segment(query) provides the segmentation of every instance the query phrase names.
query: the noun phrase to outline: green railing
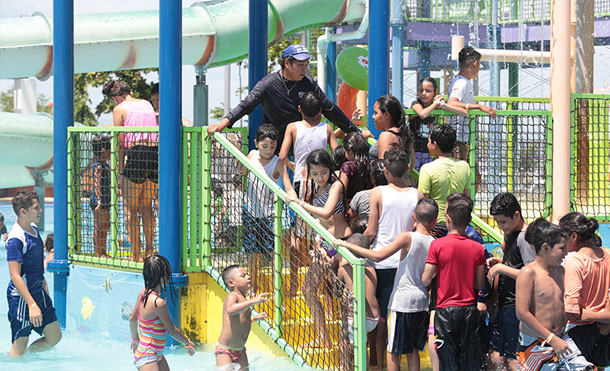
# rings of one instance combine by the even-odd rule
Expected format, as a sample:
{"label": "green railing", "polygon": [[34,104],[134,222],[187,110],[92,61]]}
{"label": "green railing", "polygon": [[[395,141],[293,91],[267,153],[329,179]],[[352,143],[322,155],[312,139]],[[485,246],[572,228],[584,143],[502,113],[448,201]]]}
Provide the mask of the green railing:
{"label": "green railing", "polygon": [[610,221],[610,120],[610,95],[592,94],[572,94],[571,107],[571,179],[570,202],[572,210],[581,212],[588,216],[593,217],[601,221]]}

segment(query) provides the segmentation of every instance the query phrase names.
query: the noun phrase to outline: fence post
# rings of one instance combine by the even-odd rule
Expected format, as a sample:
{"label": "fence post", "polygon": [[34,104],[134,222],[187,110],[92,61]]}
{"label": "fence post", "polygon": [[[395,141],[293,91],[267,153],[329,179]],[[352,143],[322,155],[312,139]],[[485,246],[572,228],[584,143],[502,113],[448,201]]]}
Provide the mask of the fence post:
{"label": "fence post", "polygon": [[189,174],[190,174],[188,183],[189,197],[189,235],[187,249],[189,252],[188,262],[187,263],[189,267],[193,267],[197,266],[198,248],[201,244],[197,238],[197,232],[198,228],[197,221],[197,213],[198,183],[197,170],[198,132],[188,132],[189,152]]}
{"label": "fence post", "polygon": [[188,238],[188,214],[189,210],[187,206],[189,194],[188,189],[188,174],[189,158],[188,143],[189,133],[182,128],[182,171],[181,175],[182,179],[182,194],[181,192],[182,208],[181,214],[182,222],[181,228],[182,240],[182,264],[185,269],[188,265],[189,242]]}
{"label": "fence post", "polygon": [[282,201],[277,194],[274,194],[275,201],[274,226],[274,234],[275,238],[274,243],[274,292],[275,314],[274,328],[278,337],[282,335],[282,320],[283,322],[282,313],[283,300],[282,287],[283,283],[282,270],[282,224],[281,220],[282,214]]}
{"label": "fence post", "polygon": [[552,189],[553,179],[552,175],[553,171],[553,167],[552,163],[553,157],[553,118],[550,112],[546,117],[546,167],[545,206],[545,212],[548,213],[547,216],[551,216],[552,200]]}
{"label": "fence post", "polygon": [[111,239],[111,255],[113,259],[117,257],[118,247],[118,197],[117,193],[118,185],[118,175],[117,177],[118,169],[118,158],[117,154],[118,148],[118,132],[115,131],[111,131],[111,155],[110,160],[111,176],[110,199],[111,210],[110,211]]}
{"label": "fence post", "polygon": [[570,98],[570,186],[570,191],[569,195],[570,209],[572,209],[574,204],[576,188],[575,171],[575,162],[576,152],[578,143],[576,135],[577,131],[577,125],[576,98],[573,93]]}
{"label": "fence post", "polygon": [[[67,216],[68,214],[67,223],[67,243],[68,249],[74,248],[75,235],[74,237],[75,230],[74,226],[75,222],[74,217],[75,214],[74,209],[75,205],[74,188],[74,165],[79,158],[75,151],[74,140],[74,135],[79,135],[79,133],[74,133],[70,132],[68,127],[67,146],[67,153],[68,157],[67,166]],[[41,203],[44,208],[44,197]]]}
{"label": "fence post", "polygon": [[353,265],[353,283],[355,300],[353,317],[354,319],[354,370],[366,370],[367,366],[366,337],[365,312],[365,274],[364,259],[358,259],[357,263]]}
{"label": "fence post", "polygon": [[200,209],[200,227],[202,231],[202,268],[207,268],[211,266],[211,233],[212,229],[211,224],[211,209],[212,205],[211,201],[212,197],[211,182],[211,162],[212,140],[208,134],[206,129],[204,126],[201,133],[202,142],[201,149],[201,175],[200,188],[202,193]]}
{"label": "fence post", "polygon": [[473,200],[475,199],[476,191],[476,135],[476,120],[477,116],[470,116],[470,113],[468,117],[469,123],[469,151],[468,158],[470,166],[470,184],[471,182],[470,191],[470,195]]}

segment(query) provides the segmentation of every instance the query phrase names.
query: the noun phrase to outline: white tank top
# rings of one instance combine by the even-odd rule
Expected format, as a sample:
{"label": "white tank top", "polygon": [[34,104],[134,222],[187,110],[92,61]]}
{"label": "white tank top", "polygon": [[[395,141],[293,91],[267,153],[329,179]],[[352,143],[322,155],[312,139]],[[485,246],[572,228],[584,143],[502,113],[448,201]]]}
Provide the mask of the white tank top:
{"label": "white tank top", "polygon": [[[405,192],[400,192],[389,186],[380,186],[382,207],[382,212],[378,222],[377,233],[372,246],[372,250],[378,250],[390,244],[403,232],[409,232],[413,230],[414,222],[412,214],[415,210],[416,205],[418,201],[418,193],[417,189],[413,188]],[[384,269],[397,268],[400,260],[400,250],[386,259],[379,262],[371,262],[376,269]]]}
{"label": "white tank top", "polygon": [[388,307],[394,311],[408,313],[414,313],[428,310],[428,290],[421,280],[427,258],[430,245],[434,237],[416,232],[411,232],[411,244],[409,252],[405,258],[400,261],[395,277],[394,286],[389,302]]}
{"label": "white tank top", "polygon": [[327,145],[327,135],[326,124],[321,122],[317,126],[310,128],[305,125],[302,121],[295,122],[296,128],[296,136],[294,144],[295,171],[293,181],[295,182],[302,181],[303,177],[302,172],[306,165],[306,161],[309,154],[313,151],[319,149],[326,149]]}
{"label": "white tank top", "polygon": [[[247,209],[251,216],[257,218],[269,217],[273,215],[274,207],[274,201],[273,192],[251,172],[248,173],[247,204]],[[273,173],[280,158],[275,154],[271,161],[267,165],[263,166],[260,163],[260,159],[253,161],[259,168],[265,172],[267,176],[275,181],[278,181],[273,177]],[[260,156],[257,150],[256,156]]]}

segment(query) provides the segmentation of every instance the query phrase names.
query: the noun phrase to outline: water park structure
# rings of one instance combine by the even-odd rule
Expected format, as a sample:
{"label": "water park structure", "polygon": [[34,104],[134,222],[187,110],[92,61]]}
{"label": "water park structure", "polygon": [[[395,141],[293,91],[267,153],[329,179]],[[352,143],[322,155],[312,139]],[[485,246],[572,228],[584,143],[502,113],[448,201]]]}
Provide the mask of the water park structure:
{"label": "water park structure", "polygon": [[[48,267],[55,274],[54,299],[62,326],[110,331],[125,339],[129,333],[125,317],[140,286],[142,263],[129,260],[129,249],[121,243],[126,234],[117,160],[120,137],[128,128],[74,126],[73,74],[83,72],[160,67],[160,119],[159,130],[159,177],[157,251],[172,263],[176,302],[171,310],[175,322],[200,342],[214,342],[220,330],[220,310],[226,290],[218,273],[229,264],[247,262],[241,247],[248,234],[247,227],[237,228],[231,244],[219,234],[219,213],[226,204],[226,196],[218,195],[218,187],[227,195],[239,161],[256,177],[239,177],[241,206],[252,200],[246,190],[254,182],[272,207],[273,252],[267,263],[252,274],[274,299],[255,308],[269,317],[255,327],[253,343],[273,354],[289,356],[299,364],[321,369],[338,369],[350,364],[356,369],[366,369],[366,346],[364,316],[364,260],[339,247],[339,252],[354,268],[354,291],[337,284],[341,293],[317,297],[328,313],[324,325],[334,346],[327,349],[306,346],[318,335],[310,304],[303,292],[291,293],[290,284],[303,285],[306,261],[297,262],[298,270],[291,271],[291,227],[297,216],[330,244],[335,238],[299,205],[286,203],[284,190],[262,174],[244,157],[263,118],[260,107],[249,116],[249,128],[208,136],[206,69],[248,58],[250,88],[267,73],[267,45],[294,33],[323,25],[327,32],[309,44],[317,46],[318,81],[332,101],[345,101],[353,107],[361,90],[359,106],[368,108],[369,123],[373,101],[389,92],[403,99],[403,69],[390,66],[408,66],[424,76],[441,69],[452,71],[456,64],[449,56],[461,43],[479,46],[489,63],[491,96],[479,99],[498,107],[496,120],[476,112],[469,113],[472,197],[476,200],[474,225],[491,245],[502,241],[485,211],[494,194],[506,189],[520,196],[527,220],[542,215],[555,219],[573,209],[606,222],[610,221],[609,144],[610,96],[593,93],[593,44],[606,42],[610,36],[609,5],[599,0],[602,11],[581,9],[574,1],[547,1],[488,0],[484,1],[422,0],[413,6],[401,1],[377,0],[235,0],[198,2],[183,10],[178,2],[160,0],[160,10],[73,15],[73,1],[55,0],[53,18],[37,12],[30,17],[0,19],[0,79],[54,76],[54,112],[52,125],[47,117],[0,113],[0,147],[17,146],[30,151],[20,159],[0,159],[1,171],[16,175],[0,180],[0,188],[34,184],[30,174],[51,170],[49,160],[53,159],[55,259]],[[92,220],[83,178],[92,156],[90,142],[97,133],[111,136],[111,226],[107,257],[94,257],[91,240]],[[551,64],[551,98],[519,98],[519,69]],[[181,128],[181,65],[195,64],[198,75],[195,88],[195,128]],[[364,43],[367,57],[340,62],[341,53]],[[344,343],[346,313],[352,314],[355,336],[353,346]],[[508,97],[500,97],[501,69],[508,69]],[[576,48],[570,45],[570,29],[574,29]],[[448,113],[438,111],[439,120],[447,120]],[[474,179],[477,167],[484,179]],[[348,76],[355,68],[355,82]],[[344,84],[337,82],[338,70]]]}

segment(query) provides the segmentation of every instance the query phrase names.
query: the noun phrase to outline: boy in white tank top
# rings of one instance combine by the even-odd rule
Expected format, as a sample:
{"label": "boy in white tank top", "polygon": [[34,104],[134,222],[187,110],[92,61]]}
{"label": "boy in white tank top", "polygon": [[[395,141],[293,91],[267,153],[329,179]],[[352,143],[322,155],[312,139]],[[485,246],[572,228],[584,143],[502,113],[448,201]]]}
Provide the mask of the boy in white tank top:
{"label": "boy in white tank top", "polygon": [[435,201],[429,198],[423,198],[418,201],[413,217],[416,228],[414,232],[403,232],[389,245],[379,250],[363,249],[357,246],[343,242],[337,242],[359,255],[377,262],[385,259],[396,253],[400,254],[400,260],[389,305],[387,359],[389,371],[400,369],[400,358],[402,353],[407,355],[409,369],[419,369],[419,352],[425,348],[428,330],[428,290],[421,280],[428,254],[429,246],[434,239],[429,232],[434,228],[438,214],[438,206]]}
{"label": "boy in white tank top", "polygon": [[[406,185],[403,179],[404,174],[408,171],[410,155],[397,148],[393,148],[384,154],[384,173],[389,185],[374,188],[371,192],[369,222],[364,234],[373,241],[372,250],[379,250],[391,244],[401,233],[412,231],[414,226],[412,215],[419,199],[423,198],[423,194],[416,189]],[[383,353],[387,343],[387,328],[385,324],[387,316],[388,303],[393,290],[395,277],[401,254],[397,252],[382,261],[373,263],[378,277],[377,296],[380,307],[380,321],[383,325],[376,328],[376,345],[378,366],[383,366]]]}

